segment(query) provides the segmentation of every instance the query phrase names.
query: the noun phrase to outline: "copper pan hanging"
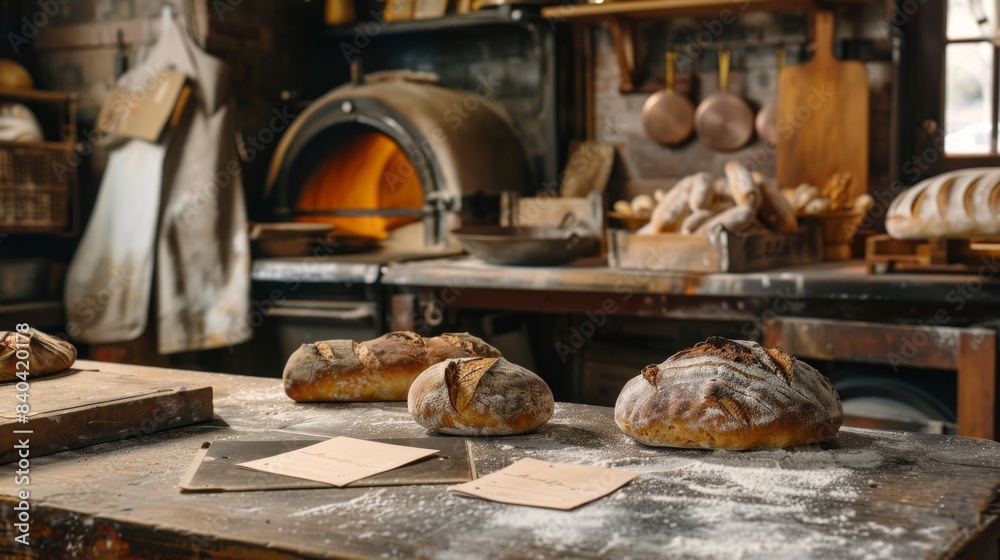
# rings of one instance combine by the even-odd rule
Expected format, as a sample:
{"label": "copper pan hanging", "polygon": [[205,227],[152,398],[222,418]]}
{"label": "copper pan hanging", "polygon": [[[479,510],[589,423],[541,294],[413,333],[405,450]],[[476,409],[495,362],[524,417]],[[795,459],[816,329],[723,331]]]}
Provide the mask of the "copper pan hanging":
{"label": "copper pan hanging", "polygon": [[679,144],[688,139],[693,131],[695,107],[688,97],[675,90],[676,52],[666,52],[666,87],[650,96],[643,106],[643,125],[648,138],[662,145],[671,146]]}
{"label": "copper pan hanging", "polygon": [[719,90],[706,98],[699,104],[695,113],[695,129],[701,142],[710,149],[721,151],[735,151],[748,144],[754,134],[754,113],[746,102],[740,97],[728,91],[730,60],[730,54],[728,49],[722,47],[719,51]]}

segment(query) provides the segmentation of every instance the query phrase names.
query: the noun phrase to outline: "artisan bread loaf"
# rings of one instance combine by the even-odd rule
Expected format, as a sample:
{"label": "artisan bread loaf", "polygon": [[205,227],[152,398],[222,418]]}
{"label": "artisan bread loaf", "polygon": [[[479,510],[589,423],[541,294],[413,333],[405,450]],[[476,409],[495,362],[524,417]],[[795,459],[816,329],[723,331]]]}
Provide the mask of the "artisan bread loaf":
{"label": "artisan bread loaf", "polygon": [[413,332],[400,331],[390,333],[373,340],[360,343],[350,340],[334,340],[303,344],[288,360],[283,373],[285,392],[291,398],[300,402],[336,402],[399,401],[406,400],[409,388],[414,379],[427,368],[447,359],[465,357],[500,357],[500,352],[482,340],[466,333],[444,334],[439,337],[425,338]]}
{"label": "artisan bread loaf", "polygon": [[[31,378],[59,372],[68,369],[76,361],[77,351],[73,345],[61,339],[32,328],[23,334],[12,331],[0,331],[0,381],[8,381],[21,380],[17,376],[17,372],[27,372]],[[28,352],[26,361],[18,357],[18,350],[22,351],[21,358],[25,357],[24,351]],[[28,367],[18,366],[18,362],[25,362]]]}
{"label": "artisan bread loaf", "polygon": [[408,395],[408,408],[416,421],[430,430],[447,434],[481,436],[520,434],[531,431],[545,423],[554,411],[554,400],[550,388],[539,376],[524,368],[500,358],[472,358],[448,360],[430,367],[413,382]]}
{"label": "artisan bread loaf", "polygon": [[812,367],[796,359],[780,348],[765,348],[755,343],[714,337],[672,356],[663,363],[644,367],[641,375],[629,381],[620,393],[615,408],[615,421],[627,435],[646,445],[691,448],[745,449],[757,447],[784,447],[821,441],[835,434],[842,423],[843,413],[839,397],[829,381]]}
{"label": "artisan bread loaf", "polygon": [[976,168],[945,173],[925,180],[904,191],[892,201],[886,215],[886,230],[893,237],[899,239],[925,239],[934,237],[963,238],[1000,235],[1000,168]]}

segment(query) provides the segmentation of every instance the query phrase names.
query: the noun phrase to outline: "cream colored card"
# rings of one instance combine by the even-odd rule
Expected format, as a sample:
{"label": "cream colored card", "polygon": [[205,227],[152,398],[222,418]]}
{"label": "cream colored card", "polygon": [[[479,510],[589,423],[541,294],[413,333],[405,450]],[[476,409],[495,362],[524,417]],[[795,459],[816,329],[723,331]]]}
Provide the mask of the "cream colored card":
{"label": "cream colored card", "polygon": [[292,477],[316,481],[339,487],[376,474],[394,469],[435,454],[438,450],[381,443],[347,437],[338,437],[293,451],[261,459],[237,464],[239,467]]}
{"label": "cream colored card", "polygon": [[569,510],[612,493],[635,478],[639,474],[598,467],[544,462],[525,458],[501,470],[473,481],[450,487],[448,491],[478,497],[497,502],[563,510]]}

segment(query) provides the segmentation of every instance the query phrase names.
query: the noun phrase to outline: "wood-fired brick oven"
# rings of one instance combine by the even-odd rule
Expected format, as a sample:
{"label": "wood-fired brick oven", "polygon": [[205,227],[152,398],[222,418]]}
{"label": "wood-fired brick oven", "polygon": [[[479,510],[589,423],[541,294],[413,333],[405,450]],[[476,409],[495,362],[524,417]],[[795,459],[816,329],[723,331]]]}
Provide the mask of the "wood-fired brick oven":
{"label": "wood-fired brick oven", "polygon": [[474,220],[484,209],[495,205],[501,191],[530,191],[534,175],[526,151],[505,112],[481,93],[439,87],[433,74],[403,71],[367,75],[360,83],[340,86],[311,104],[295,121],[278,146],[267,177],[267,186],[277,218],[330,223],[343,235],[385,238],[402,225],[423,221],[423,246],[430,251],[448,246],[448,232],[462,221]]}

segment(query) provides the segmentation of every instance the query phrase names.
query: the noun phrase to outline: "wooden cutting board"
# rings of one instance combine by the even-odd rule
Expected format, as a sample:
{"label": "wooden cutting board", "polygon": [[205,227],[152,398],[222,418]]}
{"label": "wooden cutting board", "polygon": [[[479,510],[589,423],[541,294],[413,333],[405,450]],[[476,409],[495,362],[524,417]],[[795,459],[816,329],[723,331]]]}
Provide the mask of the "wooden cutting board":
{"label": "wooden cutting board", "polygon": [[862,63],[855,61],[839,61],[833,56],[834,16],[832,12],[819,11],[815,13],[814,57],[804,64],[786,67],[780,73],[778,86],[776,175],[780,188],[793,188],[804,182],[822,187],[833,173],[848,171],[852,176],[851,199],[868,191],[869,125],[869,89],[866,69]]}
{"label": "wooden cutting board", "polygon": [[0,464],[18,461],[20,448],[14,448],[18,441],[29,440],[27,454],[35,457],[100,443],[144,436],[158,431],[213,419],[212,387],[204,385],[177,386],[174,382],[143,379],[126,373],[71,369],[64,373],[36,380],[29,379],[27,402],[30,408],[24,424],[16,407],[20,403],[16,383],[0,384]]}

